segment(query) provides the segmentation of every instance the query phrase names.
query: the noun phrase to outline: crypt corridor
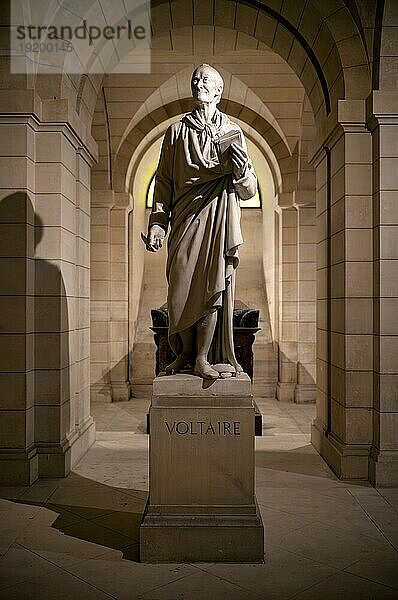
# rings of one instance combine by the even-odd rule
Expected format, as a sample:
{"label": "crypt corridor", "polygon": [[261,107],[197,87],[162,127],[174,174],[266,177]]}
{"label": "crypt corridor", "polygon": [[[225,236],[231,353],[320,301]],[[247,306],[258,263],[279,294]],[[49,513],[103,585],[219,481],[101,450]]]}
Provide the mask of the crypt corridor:
{"label": "crypt corridor", "polygon": [[[398,132],[398,4],[393,0],[157,0],[151,3],[151,72],[135,74],[130,67],[134,58],[125,44],[113,50],[118,58],[112,73],[69,73],[67,61],[59,73],[43,61],[27,74],[11,72],[7,36],[1,37],[0,121],[1,145],[0,255],[1,317],[0,488],[3,533],[0,544],[0,598],[48,597],[141,598],[385,598],[397,598],[398,372]],[[155,360],[149,310],[165,303],[164,251],[149,257],[139,236],[147,221],[146,197],[166,128],[192,108],[189,82],[193,67],[205,61],[218,69],[226,82],[220,108],[243,128],[259,181],[262,206],[242,208],[243,244],[235,297],[261,314],[254,350],[253,395],[263,415],[263,436],[256,438],[257,495],[265,525],[265,565],[137,565],[137,529],[147,497],[147,438],[144,427]],[[110,3],[100,0],[70,3],[79,18],[107,20]],[[5,2],[1,6],[2,32],[11,24]],[[63,581],[77,596],[54,595]],[[128,17],[127,2],[119,1],[120,18]],[[109,46],[97,47],[99,57],[109,57]],[[189,580],[193,595],[183,595]]]}

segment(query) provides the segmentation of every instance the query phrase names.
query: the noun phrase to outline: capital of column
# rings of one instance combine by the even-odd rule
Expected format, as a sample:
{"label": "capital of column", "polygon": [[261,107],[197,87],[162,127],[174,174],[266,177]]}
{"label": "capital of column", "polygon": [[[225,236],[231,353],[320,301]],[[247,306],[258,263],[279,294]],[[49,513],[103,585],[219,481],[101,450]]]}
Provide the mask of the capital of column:
{"label": "capital of column", "polygon": [[130,205],[130,194],[126,192],[114,192],[114,208],[117,209],[125,209],[129,207]]}
{"label": "capital of column", "polygon": [[294,192],[287,192],[283,193],[278,194],[278,204],[281,209],[288,209],[292,208],[295,200],[295,196]]}
{"label": "capital of column", "polygon": [[317,167],[324,158],[325,153],[325,149],[331,149],[345,133],[367,133],[366,120],[366,106],[364,100],[356,100],[348,99],[346,100],[338,100],[337,113],[334,120],[330,120],[325,128],[317,138],[309,155],[308,161],[313,167]]}
{"label": "capital of column", "polygon": [[[96,144],[91,136],[83,135],[76,122],[51,120],[46,121],[34,112],[20,112],[16,113],[11,111],[9,112],[3,112],[0,116],[0,125],[28,125],[36,134],[45,133],[58,133],[64,135],[75,149],[84,159],[91,167],[97,160],[97,149]],[[1,97],[0,99],[0,108],[1,106]]]}
{"label": "capital of column", "polygon": [[112,189],[106,190],[97,190],[93,189],[91,193],[91,204],[92,208],[98,207],[110,209],[114,207],[115,203],[115,195]]}
{"label": "capital of column", "polygon": [[369,130],[372,131],[380,124],[388,125],[389,124],[398,124],[398,91],[391,91],[373,90],[366,100],[366,120]]}

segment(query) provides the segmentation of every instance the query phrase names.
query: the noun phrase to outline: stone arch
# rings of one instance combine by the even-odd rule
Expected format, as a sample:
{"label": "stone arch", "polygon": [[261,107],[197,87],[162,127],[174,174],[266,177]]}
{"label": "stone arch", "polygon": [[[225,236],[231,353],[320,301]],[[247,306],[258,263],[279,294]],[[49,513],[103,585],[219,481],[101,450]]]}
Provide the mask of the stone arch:
{"label": "stone arch", "polygon": [[[227,45],[238,37],[246,40],[248,48],[268,47],[282,57],[294,71],[304,85],[315,115],[320,119],[327,115],[336,105],[338,98],[364,99],[370,90],[370,71],[369,60],[363,37],[349,9],[344,5],[337,10],[329,4],[316,0],[310,2],[298,1],[294,7],[282,6],[280,12],[256,0],[248,0],[244,2],[229,0],[211,0],[202,10],[197,3],[194,8],[183,1],[158,0],[153,2],[151,11],[152,45],[156,50],[159,40],[164,41],[166,34],[170,39],[170,50],[178,51],[183,38],[191,27],[190,38],[195,41],[195,30],[201,29],[213,49],[217,44],[216,33],[224,28]],[[92,92],[99,89],[98,79],[94,83],[91,77],[82,77],[78,85],[80,102],[83,98],[92,114],[95,104]],[[175,31],[175,40],[170,31]],[[218,46],[218,51],[223,51],[222,47]]]}
{"label": "stone arch", "polygon": [[[238,118],[258,133],[266,142],[280,167],[283,182],[283,175],[291,172],[291,162],[294,158],[287,143],[282,137],[277,129],[262,116],[247,107],[229,99],[223,99],[220,104],[221,111],[226,112],[232,117]],[[163,110],[158,108],[141,119],[125,138],[114,161],[114,179],[115,191],[126,192],[126,179],[131,156],[143,140],[155,127],[159,127],[165,119]],[[163,108],[169,118],[176,117],[192,109],[192,98],[181,98],[167,104]],[[276,189],[278,189],[277,177],[275,176]],[[162,134],[160,129],[158,136]]]}
{"label": "stone arch", "polygon": [[[146,99],[140,108],[135,112],[122,137],[116,150],[116,155],[128,134],[148,113],[161,108],[171,99],[180,98],[191,98],[190,80],[192,72],[192,67],[188,66],[174,74],[165,81],[151,94]],[[287,146],[290,146],[277,120],[264,102],[250,88],[242,79],[226,70],[227,69],[216,61],[212,64],[220,72],[224,79],[223,104],[227,113],[229,101],[236,102],[251,109],[251,111],[264,117],[277,131]]]}
{"label": "stone arch", "polygon": [[[321,0],[299,1],[293,7],[282,5],[280,11],[257,0],[236,1],[230,0],[212,0],[200,9],[198,2],[191,6],[182,1],[156,0],[151,6],[151,25],[155,49],[157,39],[172,29],[181,31],[188,27],[208,28],[207,34],[214,45],[214,29],[225,28],[239,36],[247,38],[248,46],[266,45],[286,60],[303,83],[315,114],[319,118],[329,113],[339,98],[363,98],[370,92],[370,66],[363,31],[353,9],[355,3],[349,2],[337,9]],[[43,99],[53,100],[68,100],[69,106],[57,107],[57,115],[70,117],[72,110],[86,123],[91,121],[104,73],[71,74],[66,71],[55,73],[51,65],[39,64],[32,78],[32,85]],[[54,19],[62,8],[58,4],[52,18]],[[121,59],[124,52],[119,50]],[[213,37],[209,28],[213,28]]]}
{"label": "stone arch", "polygon": [[394,77],[391,77],[391,72],[396,72],[398,61],[397,57],[398,53],[398,38],[397,34],[398,28],[398,20],[396,16],[395,2],[389,0],[377,3],[375,19],[375,31],[373,45],[372,84],[372,89],[377,90],[396,90],[396,81]]}
{"label": "stone arch", "polygon": [[[205,9],[200,9],[198,3],[191,7],[167,0],[158,0],[154,4],[151,16],[153,35],[159,35],[172,28],[181,28],[196,25],[207,27],[213,26],[235,29],[237,24],[241,33],[266,45],[284,58],[302,81],[316,114],[322,103],[327,114],[329,102],[331,106],[349,90],[349,97],[363,97],[370,89],[369,63],[360,33],[354,20],[347,7],[343,6],[336,11],[335,7],[317,0],[296,2],[294,7],[282,6],[280,13],[267,4],[253,0],[248,0],[243,3],[230,0],[216,0],[207,4]],[[358,65],[366,67],[360,70],[365,83],[358,82],[358,72],[353,70],[353,49]],[[350,35],[350,42],[342,44],[347,31]]]}

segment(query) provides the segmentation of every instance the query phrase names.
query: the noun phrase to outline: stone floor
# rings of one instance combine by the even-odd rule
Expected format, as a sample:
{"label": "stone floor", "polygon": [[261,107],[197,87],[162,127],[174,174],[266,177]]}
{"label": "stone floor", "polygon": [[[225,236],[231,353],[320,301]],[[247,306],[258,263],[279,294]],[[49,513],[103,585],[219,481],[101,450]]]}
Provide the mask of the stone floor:
{"label": "stone floor", "polygon": [[30,487],[0,488],[0,599],[63,600],[77,599],[160,600],[247,600],[252,599],[343,600],[398,599],[398,489],[374,489],[366,484],[339,482],[309,443],[310,422],[314,414],[314,406],[283,404],[261,397],[261,385],[255,391],[257,403],[264,415],[263,437],[256,439],[256,465],[257,497],[264,521],[266,554],[264,564],[139,564],[138,559],[138,530],[147,495],[148,484],[147,461],[148,438],[145,434],[145,415],[149,401],[147,386],[135,388],[135,398],[128,402],[113,404],[95,403],[92,410],[97,429],[97,441],[70,476],[62,480],[40,480]]}

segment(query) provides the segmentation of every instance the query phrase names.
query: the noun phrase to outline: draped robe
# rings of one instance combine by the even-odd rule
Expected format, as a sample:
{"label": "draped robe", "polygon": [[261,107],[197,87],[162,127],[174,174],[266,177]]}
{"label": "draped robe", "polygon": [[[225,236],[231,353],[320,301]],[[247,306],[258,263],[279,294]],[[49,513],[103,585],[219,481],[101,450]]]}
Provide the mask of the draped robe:
{"label": "draped robe", "polygon": [[210,125],[203,122],[199,113],[196,109],[168,128],[163,143],[156,175],[152,211],[148,225],[159,224],[166,232],[170,224],[166,273],[168,284],[169,344],[177,355],[183,350],[179,333],[190,328],[212,309],[217,309],[217,325],[209,356],[209,362],[228,362],[236,367],[233,340],[233,319],[235,271],[239,261],[238,248],[243,241],[241,232],[239,198],[244,200],[253,197],[257,188],[257,180],[250,161],[242,177],[236,181],[232,173],[232,167],[227,173],[218,162],[214,140],[232,130],[241,131],[242,144],[246,150],[245,138],[238,125],[230,121],[226,115],[217,110]]}

